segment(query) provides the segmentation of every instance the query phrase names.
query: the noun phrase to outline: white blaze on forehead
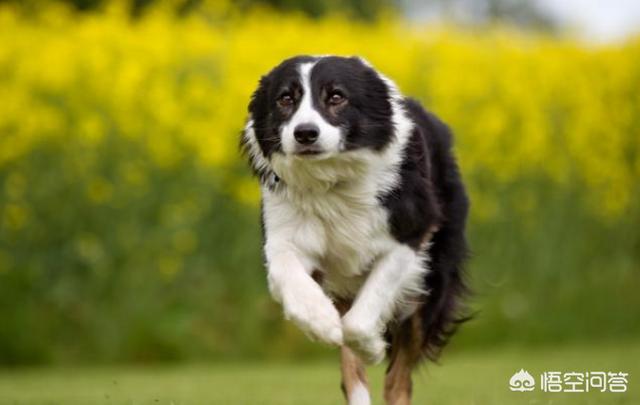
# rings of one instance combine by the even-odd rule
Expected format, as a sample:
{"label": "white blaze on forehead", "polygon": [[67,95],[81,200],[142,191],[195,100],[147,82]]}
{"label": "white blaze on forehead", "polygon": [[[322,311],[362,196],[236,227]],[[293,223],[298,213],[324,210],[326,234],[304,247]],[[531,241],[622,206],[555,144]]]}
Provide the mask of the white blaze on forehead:
{"label": "white blaze on forehead", "polygon": [[334,153],[339,151],[342,137],[340,128],[334,126],[327,122],[314,106],[311,82],[311,73],[316,62],[301,63],[298,68],[302,89],[302,98],[297,109],[289,121],[282,127],[281,134],[283,151],[287,154],[295,153],[296,147],[296,141],[294,135],[294,131],[297,126],[301,124],[315,124],[319,129],[319,136],[316,142],[316,146],[323,151],[329,153]]}

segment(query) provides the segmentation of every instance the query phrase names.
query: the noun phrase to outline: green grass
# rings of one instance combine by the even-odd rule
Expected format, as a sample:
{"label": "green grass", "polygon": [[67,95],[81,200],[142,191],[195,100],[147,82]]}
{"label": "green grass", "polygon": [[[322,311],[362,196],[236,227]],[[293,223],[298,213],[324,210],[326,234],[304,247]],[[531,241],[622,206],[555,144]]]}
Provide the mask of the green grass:
{"label": "green grass", "polygon": [[[260,404],[342,404],[337,362],[307,362],[298,364],[273,363],[138,367],[97,367],[22,369],[7,369],[0,371],[0,404]],[[619,344],[598,344],[540,349],[508,349],[469,353],[454,353],[444,357],[441,366],[430,365],[417,372],[414,378],[415,404],[640,404],[640,391],[635,378],[640,375],[640,342]],[[513,393],[508,390],[508,381],[511,375],[521,368],[528,370],[537,379],[542,371],[621,371],[629,373],[629,390],[622,394],[610,393],[544,394],[538,391],[526,393]],[[383,367],[369,369],[375,403],[380,403]]]}

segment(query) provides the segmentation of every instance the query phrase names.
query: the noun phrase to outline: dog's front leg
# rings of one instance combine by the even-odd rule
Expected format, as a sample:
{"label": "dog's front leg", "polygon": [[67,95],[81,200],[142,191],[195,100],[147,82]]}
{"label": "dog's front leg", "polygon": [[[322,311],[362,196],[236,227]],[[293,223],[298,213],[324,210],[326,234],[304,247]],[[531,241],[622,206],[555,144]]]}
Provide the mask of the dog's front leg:
{"label": "dog's front leg", "polygon": [[321,288],[312,278],[310,266],[305,266],[299,256],[292,250],[282,250],[278,249],[277,253],[267,254],[268,262],[268,282],[271,293],[275,300],[282,304],[285,317],[293,322],[311,337],[327,343],[340,346],[343,342],[342,325],[338,311],[331,301],[324,293]]}
{"label": "dog's front leg", "polygon": [[351,347],[363,360],[369,363],[379,363],[385,355],[386,344],[382,336],[386,325],[400,305],[405,305],[416,295],[420,292],[423,284],[423,276],[426,271],[424,260],[421,256],[408,246],[398,244],[376,262],[370,274],[358,294],[354,303],[349,311],[342,320],[345,343]]}

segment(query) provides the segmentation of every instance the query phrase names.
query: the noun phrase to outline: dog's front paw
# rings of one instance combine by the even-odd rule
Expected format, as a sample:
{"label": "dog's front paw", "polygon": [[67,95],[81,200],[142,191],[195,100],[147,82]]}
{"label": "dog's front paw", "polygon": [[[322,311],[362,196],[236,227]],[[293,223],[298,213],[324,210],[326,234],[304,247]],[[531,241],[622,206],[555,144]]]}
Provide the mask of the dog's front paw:
{"label": "dog's front paw", "polygon": [[308,289],[304,290],[287,291],[283,296],[283,304],[285,317],[298,325],[302,330],[313,338],[332,345],[341,346],[343,343],[343,338],[342,325],[339,313],[329,298],[319,289]]}
{"label": "dog's front paw", "polygon": [[384,359],[386,352],[386,344],[376,326],[375,322],[367,322],[362,317],[356,316],[348,312],[342,320],[344,338],[345,344],[349,346],[363,361],[369,364],[378,364]]}

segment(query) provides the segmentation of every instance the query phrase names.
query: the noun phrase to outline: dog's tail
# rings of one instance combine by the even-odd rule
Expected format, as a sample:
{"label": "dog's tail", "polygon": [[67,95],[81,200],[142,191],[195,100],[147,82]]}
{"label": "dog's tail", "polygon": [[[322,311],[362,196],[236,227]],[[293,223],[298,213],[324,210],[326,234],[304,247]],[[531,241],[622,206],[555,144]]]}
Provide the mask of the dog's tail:
{"label": "dog's tail", "polygon": [[448,343],[449,339],[455,332],[458,326],[472,317],[465,303],[465,299],[470,295],[470,290],[466,282],[463,265],[468,255],[467,245],[463,233],[444,227],[434,235],[433,241],[430,251],[430,271],[425,277],[425,283],[429,292],[425,302],[420,309],[420,321],[422,328],[421,344],[423,355],[432,361],[436,361],[443,347]]}

